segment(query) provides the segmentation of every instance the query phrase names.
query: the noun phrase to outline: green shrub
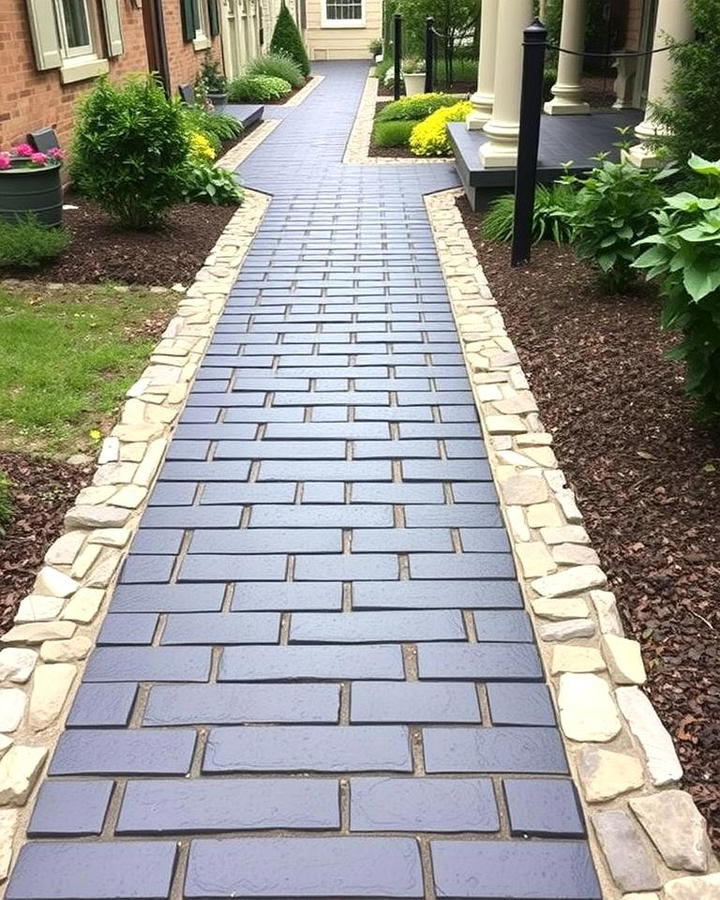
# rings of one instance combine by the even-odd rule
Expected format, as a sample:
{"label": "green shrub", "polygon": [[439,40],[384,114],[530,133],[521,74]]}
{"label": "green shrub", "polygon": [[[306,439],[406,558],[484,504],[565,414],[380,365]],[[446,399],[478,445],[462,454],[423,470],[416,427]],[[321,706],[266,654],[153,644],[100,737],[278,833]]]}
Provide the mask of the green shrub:
{"label": "green shrub", "polygon": [[720,160],[712,163],[693,155],[688,163],[696,176],[711,187],[710,198],[684,192],[665,198],[663,208],[655,214],[656,232],[639,240],[640,245],[651,245],[633,263],[634,268],[647,269],[647,279],[660,278],[663,303],[661,322],[663,329],[682,331],[684,340],[668,355],[686,364],[685,386],[687,393],[698,401],[701,414],[716,421],[720,420]]}
{"label": "green shrub", "polygon": [[673,69],[666,101],[653,107],[653,114],[663,128],[653,141],[670,158],[685,165],[692,152],[710,160],[720,157],[720,92],[718,88],[718,61],[720,57],[720,0],[687,0],[687,5],[698,36],[695,42],[684,44],[667,39],[673,46],[671,53]]}
{"label": "green shrub", "polygon": [[459,98],[441,93],[427,93],[403,98],[389,103],[381,109],[376,118],[377,123],[394,120],[407,120],[416,122],[425,118],[440,108],[453,106],[457,104]]}
{"label": "green shrub", "polygon": [[378,55],[382,53],[383,49],[383,43],[381,38],[376,38],[371,40],[368,46],[369,51],[370,55],[374,58]]}
{"label": "green shrub", "polygon": [[222,71],[220,62],[214,55],[212,50],[208,49],[205,53],[195,83],[196,92],[202,97],[206,97],[210,93],[221,94],[225,92],[227,87],[227,79],[225,75]]}
{"label": "green shrub", "polygon": [[9,480],[5,474],[0,471],[0,536],[3,536],[10,521],[11,515],[10,484]]}
{"label": "green shrub", "polygon": [[274,29],[270,45],[271,54],[285,53],[296,62],[304,76],[310,76],[310,65],[307,52],[297,25],[283,0]]}
{"label": "green shrub", "polygon": [[260,103],[280,99],[292,90],[290,83],[282,79],[269,76],[251,76],[245,75],[233,80],[229,86],[229,99],[233,102],[245,102]]}
{"label": "green shrub", "polygon": [[662,203],[662,194],[658,182],[666,173],[656,170],[641,169],[627,162],[614,163],[600,156],[596,167],[585,176],[578,178],[570,176],[561,180],[565,183],[577,186],[576,207],[569,216],[571,245],[579,258],[594,261],[602,271],[602,282],[607,289],[613,291],[624,291],[635,277],[631,265],[638,255],[636,243],[653,229],[654,222],[652,214]]}
{"label": "green shrub", "polygon": [[65,252],[71,241],[70,233],[65,228],[53,228],[43,225],[32,214],[13,224],[0,219],[0,267],[36,268],[46,261],[55,258]]}
{"label": "green shrub", "polygon": [[452,150],[448,134],[447,126],[448,122],[463,121],[473,108],[469,101],[456,102],[453,106],[438,108],[425,119],[415,124],[409,139],[409,146],[412,153],[417,156],[435,156],[450,155]]}
{"label": "green shrub", "polygon": [[[570,236],[570,224],[569,217],[576,207],[576,194],[569,185],[557,183],[550,186],[538,185],[536,190],[532,226],[532,236],[533,244],[545,239],[551,239],[558,244],[568,243]],[[483,238],[491,241],[506,242],[512,241],[514,220],[515,198],[513,194],[504,194],[491,201],[488,212],[484,218],[481,230]]]}
{"label": "green shrub", "polygon": [[190,133],[199,132],[208,140],[217,154],[220,150],[223,141],[232,140],[243,132],[243,124],[232,116],[215,112],[209,112],[198,106],[185,106],[183,110],[183,116]]}
{"label": "green shrub", "polygon": [[245,74],[252,76],[269,76],[285,80],[294,88],[300,88],[305,84],[306,79],[297,63],[287,53],[281,52],[264,55],[251,60],[245,68]]}
{"label": "green shrub", "polygon": [[381,84],[385,84],[385,78],[388,73],[392,75],[394,68],[394,60],[390,56],[385,56],[382,62],[376,64],[372,75],[378,79]]}
{"label": "green shrub", "polygon": [[407,145],[412,131],[417,123],[415,121],[403,120],[395,121],[377,121],[374,126],[373,131],[373,140],[376,145],[382,147],[399,147]]}
{"label": "green shrub", "polygon": [[182,199],[182,168],[188,153],[188,132],[180,99],[169,100],[157,80],[151,75],[130,77],[116,85],[103,78],[81,101],[73,145],[73,176],[81,191],[106,211],[122,227],[134,229],[156,228],[160,225],[168,208]]}
{"label": "green shrub", "polygon": [[186,202],[202,202],[218,206],[223,205],[237,205],[242,202],[244,195],[242,189],[236,182],[232,173],[209,163],[188,160],[184,170],[184,183],[183,192]]}

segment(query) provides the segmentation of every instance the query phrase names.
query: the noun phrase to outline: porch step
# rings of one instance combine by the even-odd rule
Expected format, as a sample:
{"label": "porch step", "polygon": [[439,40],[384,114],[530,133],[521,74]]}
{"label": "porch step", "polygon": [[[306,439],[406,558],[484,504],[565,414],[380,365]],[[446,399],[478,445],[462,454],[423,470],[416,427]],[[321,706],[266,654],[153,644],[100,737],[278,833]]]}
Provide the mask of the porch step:
{"label": "porch step", "polygon": [[239,120],[246,129],[258,122],[262,120],[264,112],[264,106],[255,104],[235,104],[229,103],[223,111]]}

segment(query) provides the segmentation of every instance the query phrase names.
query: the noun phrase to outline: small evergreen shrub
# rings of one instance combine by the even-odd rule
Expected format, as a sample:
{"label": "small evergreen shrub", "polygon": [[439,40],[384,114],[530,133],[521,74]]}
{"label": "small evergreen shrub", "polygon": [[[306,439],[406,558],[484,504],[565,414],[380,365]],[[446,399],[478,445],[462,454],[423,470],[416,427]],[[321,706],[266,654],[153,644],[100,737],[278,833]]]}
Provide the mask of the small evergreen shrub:
{"label": "small evergreen shrub", "polygon": [[41,224],[35,216],[29,215],[16,222],[7,222],[0,219],[0,267],[17,268],[37,268],[43,263],[59,256],[67,249],[71,241],[70,233],[65,228],[51,228]]}
{"label": "small evergreen shrub", "polygon": [[10,485],[9,480],[5,474],[0,471],[0,537],[4,535],[11,518],[11,512]]}
{"label": "small evergreen shrub", "polygon": [[458,99],[449,95],[440,93],[427,93],[403,98],[389,103],[380,110],[376,117],[377,122],[396,120],[421,121],[439,108],[457,105]]}
{"label": "small evergreen shrub", "polygon": [[661,325],[664,330],[677,330],[683,333],[683,342],[669,353],[670,357],[683,362],[686,368],[685,389],[698,403],[701,416],[720,422],[720,159],[712,163],[693,155],[688,162],[695,176],[707,185],[710,196],[705,197],[685,192],[665,198],[663,207],[653,215],[656,225],[655,231],[638,241],[639,246],[650,245],[632,264],[636,269],[647,269],[647,279],[660,279],[663,302]]}
{"label": "small evergreen shrub", "polygon": [[302,74],[306,77],[310,75],[310,65],[307,52],[299,30],[290,12],[283,1],[280,9],[271,40],[270,47],[271,54],[285,53],[297,63]]}
{"label": "small evergreen shrub", "polygon": [[233,102],[244,102],[261,103],[280,99],[292,90],[290,83],[282,79],[269,76],[254,76],[244,75],[232,81],[229,86],[229,99]]}
{"label": "small evergreen shrub", "polygon": [[376,145],[382,147],[399,147],[407,145],[412,131],[417,122],[408,120],[400,120],[394,121],[377,121],[374,126],[373,131],[373,140]]}
{"label": "small evergreen shrub", "polygon": [[447,126],[449,122],[464,121],[465,117],[471,112],[472,107],[469,101],[456,102],[453,106],[443,107],[430,114],[426,119],[417,123],[411,133],[409,140],[410,151],[417,156],[442,156],[451,154],[451,146],[448,134]]}
{"label": "small evergreen shrub", "polygon": [[269,76],[285,80],[294,88],[300,88],[305,84],[306,79],[297,63],[287,53],[281,52],[260,56],[250,61],[245,68],[245,74],[251,76]]}
{"label": "small evergreen shrub", "polygon": [[570,242],[579,258],[594,261],[602,272],[602,282],[609,291],[625,291],[636,274],[631,266],[638,255],[637,241],[648,235],[655,225],[652,214],[662,204],[662,193],[658,182],[669,173],[657,170],[641,169],[627,162],[611,163],[601,155],[597,159],[597,166],[584,177],[568,176],[561,180],[578,188],[575,208],[569,216]]}
{"label": "small evergreen shrub", "polygon": [[[574,211],[576,204],[576,194],[569,185],[556,183],[551,186],[537,185],[536,190],[532,226],[532,239],[534,244],[546,239],[551,239],[558,244],[568,243],[570,236],[570,214]],[[504,194],[491,201],[488,211],[483,221],[481,231],[483,238],[491,241],[508,242],[512,240],[514,226],[515,194]]]}
{"label": "small evergreen shrub", "polygon": [[81,100],[73,144],[73,177],[82,192],[107,212],[121,227],[133,229],[155,228],[161,225],[167,210],[182,199],[182,170],[189,150],[189,134],[180,100],[167,98],[157,79],[149,76],[132,76],[117,85],[103,79]]}

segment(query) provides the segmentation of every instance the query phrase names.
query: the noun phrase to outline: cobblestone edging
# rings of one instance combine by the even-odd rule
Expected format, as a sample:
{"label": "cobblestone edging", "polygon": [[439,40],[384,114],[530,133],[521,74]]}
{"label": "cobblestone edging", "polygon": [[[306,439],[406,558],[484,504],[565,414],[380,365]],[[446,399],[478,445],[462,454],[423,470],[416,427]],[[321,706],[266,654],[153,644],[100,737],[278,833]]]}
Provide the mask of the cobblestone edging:
{"label": "cobblestone edging", "polygon": [[382,165],[407,165],[448,164],[448,158],[408,158],[374,157],[369,156],[369,151],[376,105],[378,101],[378,80],[372,76],[368,76],[358,108],[354,123],[347,144],[343,160],[343,164]]}
{"label": "cobblestone edging", "polygon": [[582,523],[583,518],[552,449],[552,437],[543,428],[534,399],[454,200],[463,192],[452,190],[426,196],[426,205],[485,435],[526,603],[533,619],[572,769],[582,793],[586,817],[592,824],[591,842],[605,896],[630,899],[658,900],[660,889],[665,900],[709,900],[720,897],[720,873],[707,839],[705,822],[688,793],[675,788],[683,773],[671,739],[640,686],[646,678],[638,642],[624,638],[614,595],[606,589],[606,579]]}
{"label": "cobblestone edging", "polygon": [[313,74],[315,75],[311,75],[311,80],[300,90],[287,101],[280,106],[284,107],[296,107],[303,103],[307,98],[320,84],[326,76]]}
{"label": "cobblestone edging", "polygon": [[81,491],[65,517],[66,531],[49,548],[31,594],[21,601],[13,627],[0,641],[0,880],[7,877],[13,853],[24,836],[29,800],[63,724],[64,716],[86,658],[94,644],[117,574],[139,522],[142,511],[205,350],[252,239],[260,225],[271,198],[264,194],[247,190],[244,203],[232,217],[179,305],[140,378],[129,390],[117,424],[102,443],[92,484]]}

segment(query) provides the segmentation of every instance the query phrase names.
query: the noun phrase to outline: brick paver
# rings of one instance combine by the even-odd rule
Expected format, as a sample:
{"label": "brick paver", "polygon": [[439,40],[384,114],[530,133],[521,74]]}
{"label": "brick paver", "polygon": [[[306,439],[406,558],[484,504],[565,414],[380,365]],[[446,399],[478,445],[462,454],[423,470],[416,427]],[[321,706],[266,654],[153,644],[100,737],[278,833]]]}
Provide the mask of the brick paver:
{"label": "brick paver", "polygon": [[450,166],[343,167],[341,160],[367,70],[364,63],[323,65],[325,81],[300,108],[276,112],[286,119],[242,168],[245,182],[274,196],[213,339],[111,603],[111,607],[41,792],[6,895],[12,900],[51,898],[447,897],[600,898],[584,824],[518,584],[422,196],[457,184]]}

